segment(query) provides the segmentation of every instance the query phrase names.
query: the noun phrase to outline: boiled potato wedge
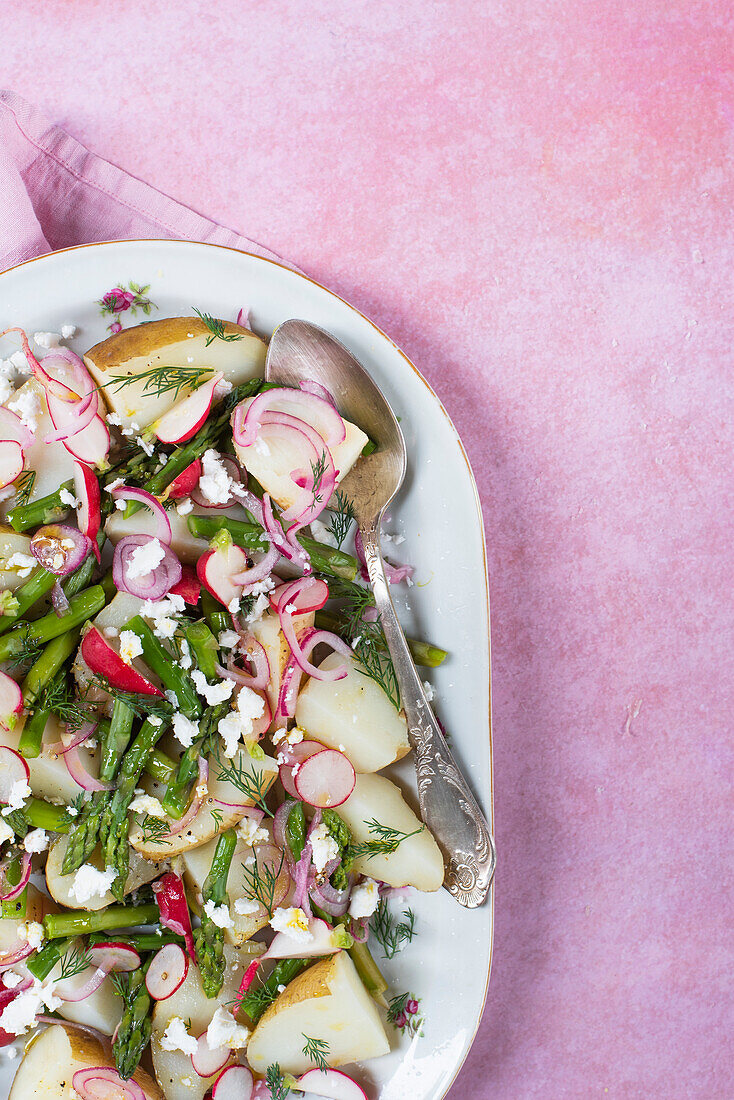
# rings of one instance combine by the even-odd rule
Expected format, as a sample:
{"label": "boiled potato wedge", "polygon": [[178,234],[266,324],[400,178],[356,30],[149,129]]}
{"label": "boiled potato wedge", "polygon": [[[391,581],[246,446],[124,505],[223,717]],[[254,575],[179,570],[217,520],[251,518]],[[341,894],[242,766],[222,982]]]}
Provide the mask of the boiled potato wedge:
{"label": "boiled potato wedge", "polygon": [[[32,396],[37,409],[35,439],[31,446],[24,448],[25,467],[36,472],[28,502],[32,502],[57,490],[60,484],[72,479],[74,474],[74,458],[64,446],[62,442],[46,442],[47,437],[55,430],[48,409],[43,386],[34,378],[30,378],[16,392],[11,401],[27,394]],[[15,497],[9,497],[0,507],[3,516],[14,507]]]}
{"label": "boiled potato wedge", "polygon": [[168,1100],[201,1100],[211,1087],[215,1077],[201,1078],[193,1069],[191,1057],[183,1052],[163,1050],[161,1039],[171,1019],[177,1016],[186,1021],[188,1033],[196,1037],[206,1030],[218,1007],[233,1001],[245,969],[264,949],[264,944],[250,943],[238,951],[225,943],[224,949],[226,965],[223,987],[217,999],[208,999],[204,994],[198,968],[190,964],[186,979],[175,993],[165,1000],[156,1003],[152,1019],[151,1050],[155,1072]]}
{"label": "boiled potato wedge", "polygon": [[[64,727],[54,715],[50,715],[44,729],[40,756],[27,759],[30,775],[29,782],[34,796],[58,803],[70,803],[81,793],[79,785],[71,778],[62,756],[57,756],[49,750],[51,745],[60,742]],[[24,723],[24,716],[19,716],[14,729],[10,731],[0,728],[0,744],[17,751],[20,737]],[[98,777],[98,749],[90,750],[80,746],[79,755],[84,765],[91,775]]]}
{"label": "boiled potato wedge", "polygon": [[[303,451],[290,441],[269,439],[266,446],[234,447],[239,462],[259,483],[282,508],[290,507],[298,499],[299,491],[291,476],[290,472],[303,466]],[[344,441],[330,449],[337,472],[337,482],[341,482],[358,459],[369,437],[357,426],[344,420],[346,435]],[[290,413],[304,420],[302,409],[295,403],[284,400],[271,405],[272,410]],[[241,404],[247,409],[254,398],[248,398]]]}
{"label": "boiled potato wedge", "polygon": [[421,829],[416,835],[407,837],[393,853],[357,858],[354,863],[354,870],[395,887],[413,886],[422,891],[430,892],[440,889],[445,874],[442,855],[432,835],[406,803],[399,788],[383,776],[372,774],[359,774],[357,778],[354,790],[346,802],[339,806],[337,811],[349,827],[356,842],[375,840],[367,825],[369,821],[376,819],[384,825],[408,834]]}
{"label": "boiled potato wedge", "polygon": [[[250,624],[251,633],[264,648],[269,661],[270,677],[268,685],[265,689],[273,715],[277,705],[282,676],[291,654],[288,644],[281,630],[278,615],[272,611],[267,611],[258,622]],[[294,617],[293,622],[297,634],[314,626],[314,613]]]}
{"label": "boiled potato wedge", "polygon": [[[358,662],[348,661],[348,675],[339,681],[309,680],[299,694],[296,709],[296,723],[313,739],[342,752],[348,757],[357,772],[375,772],[406,755],[410,751],[405,716],[396,710],[378,684],[360,672]],[[345,658],[333,652],[318,667],[329,670],[344,664]]]}
{"label": "boiled potato wedge", "polygon": [[[96,911],[116,902],[111,890],[102,896],[96,895],[83,902],[79,902],[70,892],[75,880],[75,874],[62,875],[61,871],[69,837],[61,836],[54,842],[49,851],[46,866],[46,882],[50,895],[59,903],[71,909],[79,909]],[[148,862],[135,852],[131,852],[129,872],[125,885],[125,895],[156,878],[160,872],[155,865]],[[105,866],[98,846],[86,862],[100,870],[104,870]]]}
{"label": "boiled potato wedge", "polygon": [[[109,978],[105,978],[101,985],[93,992],[80,1001],[64,1000],[57,1010],[64,1019],[93,1027],[107,1035],[111,1036],[118,1025],[122,1015],[123,1003],[120,997],[116,994]],[[72,989],[81,989],[94,973],[95,967],[89,966],[78,974],[65,980],[65,985]],[[78,951],[80,955],[84,953],[86,943],[81,939],[76,939],[69,949],[69,952]],[[50,975],[51,980],[58,980],[61,976],[62,964],[58,963]]]}
{"label": "boiled potato wedge", "polygon": [[[72,1080],[75,1072],[89,1067],[104,1066],[114,1070],[114,1061],[108,1048],[91,1035],[57,1023],[41,1032],[31,1043],[16,1073],[8,1100],[76,1100],[78,1093],[73,1089]],[[139,1066],[131,1079],[138,1084],[147,1100],[166,1100],[158,1084]]]}
{"label": "boiled potato wedge", "polygon": [[342,951],[317,963],[295,978],[265,1012],[253,1032],[248,1044],[247,1057],[252,1069],[264,1075],[269,1065],[277,1061],[282,1071],[299,1074],[312,1067],[312,1061],[303,1053],[304,1035],[328,1043],[327,1063],[333,1067],[390,1053],[390,1047],[383,1025],[374,1003],[366,991],[348,954]]}
{"label": "boiled potato wedge", "polygon": [[150,389],[144,393],[144,381],[116,389],[114,384],[106,385],[115,376],[134,376],[161,366],[187,366],[222,372],[226,380],[234,386],[264,374],[266,344],[252,332],[231,322],[224,322],[225,332],[240,338],[228,341],[211,338],[211,333],[199,316],[166,318],[128,328],[91,348],[85,357],[85,363],[98,384],[104,386],[103,395],[109,408],[120,417],[124,428],[135,422],[141,429],[150,425],[190,392],[186,389],[176,396],[174,390],[157,397]]}
{"label": "boiled potato wedge", "polygon": [[[4,567],[14,554],[19,553],[30,557],[30,537],[23,534],[16,533],[11,527],[0,525],[0,588],[14,591],[23,584],[29,578],[20,576],[16,568],[9,569]],[[12,498],[8,505],[12,508]]]}

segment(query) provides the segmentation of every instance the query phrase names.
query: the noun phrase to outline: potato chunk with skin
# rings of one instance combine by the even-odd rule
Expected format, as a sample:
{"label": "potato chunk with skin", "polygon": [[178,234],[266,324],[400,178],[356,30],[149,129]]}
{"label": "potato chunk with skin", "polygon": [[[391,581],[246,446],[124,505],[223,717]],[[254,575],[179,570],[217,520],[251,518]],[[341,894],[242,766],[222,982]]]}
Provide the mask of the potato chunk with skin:
{"label": "potato chunk with skin", "polygon": [[376,819],[383,825],[407,834],[421,831],[401,841],[395,852],[357,858],[354,863],[354,870],[395,887],[414,886],[423,892],[437,891],[443,883],[444,867],[442,855],[431,833],[406,803],[399,788],[385,777],[374,774],[358,774],[354,790],[346,802],[337,808],[337,812],[347,824],[356,843],[376,840],[374,834],[370,832],[368,822]]}
{"label": "potato chunk with skin", "polygon": [[266,344],[252,332],[231,322],[224,322],[225,333],[238,338],[226,341],[215,338],[199,316],[165,318],[128,328],[91,348],[85,357],[85,363],[97,383],[104,387],[102,393],[109,408],[120,417],[123,427],[129,427],[134,422],[142,429],[150,425],[190,392],[187,387],[177,395],[173,389],[156,397],[155,389],[144,390],[145,380],[118,388],[110,380],[117,376],[134,376],[158,367],[188,367],[223,372],[225,380],[235,387],[253,378],[263,377],[266,351]]}
{"label": "potato chunk with skin", "polygon": [[277,1062],[283,1071],[299,1075],[312,1067],[312,1061],[303,1052],[304,1036],[328,1043],[326,1060],[333,1067],[388,1054],[390,1049],[385,1031],[374,1003],[366,991],[348,954],[342,951],[315,964],[294,979],[266,1011],[253,1032],[247,1048],[248,1062],[257,1073],[264,1074],[270,1064]]}
{"label": "potato chunk with skin", "polygon": [[[50,848],[46,864],[46,881],[50,895],[59,903],[69,908],[95,911],[114,903],[115,899],[111,891],[107,891],[103,896],[95,895],[81,903],[71,892],[75,879],[75,873],[62,875],[63,860],[69,841],[69,836],[61,836]],[[125,886],[125,895],[156,878],[159,872],[156,866],[144,859],[136,851],[131,851],[129,871]],[[98,846],[86,862],[101,872],[106,869]]]}
{"label": "potato chunk with skin", "polygon": [[[343,679],[334,681],[309,680],[299,694],[296,709],[296,723],[313,739],[344,753],[358,772],[375,772],[406,755],[410,749],[405,718],[402,712],[398,712],[377,683],[360,672],[358,662],[347,660],[348,674]],[[332,652],[318,667],[329,671],[345,664],[345,657]]]}
{"label": "potato chunk with skin", "polygon": [[[302,468],[304,464],[303,451],[294,442],[277,439],[269,439],[246,447],[235,446],[237,457],[243,467],[256,478],[266,492],[283,508],[291,506],[299,497],[300,491],[291,477],[291,470]],[[357,460],[369,438],[360,428],[348,421],[344,421],[346,435],[343,442],[330,449],[337,473],[337,483],[341,482]],[[274,410],[288,412],[304,420],[303,411],[297,404],[283,400],[270,407]],[[246,408],[251,404],[254,398],[250,398],[241,403]]]}

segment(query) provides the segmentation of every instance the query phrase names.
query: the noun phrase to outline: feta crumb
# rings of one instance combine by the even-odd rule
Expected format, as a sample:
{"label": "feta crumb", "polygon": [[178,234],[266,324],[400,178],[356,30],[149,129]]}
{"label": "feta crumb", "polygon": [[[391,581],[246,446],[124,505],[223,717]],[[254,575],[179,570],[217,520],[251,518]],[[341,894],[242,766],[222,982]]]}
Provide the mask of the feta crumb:
{"label": "feta crumb", "polygon": [[17,392],[15,398],[7,403],[7,408],[15,412],[31,432],[35,433],[38,425],[38,419],[41,415],[42,411],[40,400],[36,393],[27,389]]}
{"label": "feta crumb", "polygon": [[246,1045],[250,1033],[248,1028],[237,1023],[231,1013],[221,1005],[216,1011],[206,1031],[206,1041],[210,1051],[225,1047],[235,1050],[240,1049]]}
{"label": "feta crumb", "polygon": [[120,634],[120,646],[119,653],[121,658],[125,664],[131,665],[133,659],[139,656],[143,653],[143,648],[142,643],[139,637],[134,631],[124,630]]}
{"label": "feta crumb", "polygon": [[225,755],[231,758],[235,754],[240,737],[245,739],[252,735],[254,720],[262,716],[264,712],[264,700],[258,693],[247,687],[242,687],[238,693],[237,702],[237,709],[230,712],[220,720],[217,728],[225,743]]}
{"label": "feta crumb", "polygon": [[78,814],[79,810],[75,807],[70,805],[66,807],[66,814],[70,817],[75,818]]}
{"label": "feta crumb", "polygon": [[8,823],[4,820],[0,820],[0,846],[8,840],[12,840],[15,836],[14,831]]}
{"label": "feta crumb", "polygon": [[68,490],[66,488],[62,487],[59,493],[59,497],[60,501],[68,506],[68,507],[76,509],[80,506],[80,501]]}
{"label": "feta crumb", "polygon": [[45,851],[49,846],[50,841],[45,829],[37,828],[30,831],[24,839],[23,844],[26,851],[31,854],[36,854]]}
{"label": "feta crumb", "polygon": [[77,327],[75,325],[66,323],[61,325],[61,335],[64,340],[68,340],[74,337],[77,331]]}
{"label": "feta crumb", "polygon": [[8,815],[12,812],[24,808],[26,800],[32,795],[31,788],[25,780],[17,780],[12,785],[8,797],[7,804],[1,812],[4,817]]}
{"label": "feta crumb", "polygon": [[379,892],[377,883],[371,879],[367,878],[354,887],[350,898],[349,915],[356,919],[371,916],[377,908],[379,901]]}
{"label": "feta crumb", "polygon": [[135,579],[149,576],[161,562],[165,556],[165,550],[158,538],[151,538],[151,540],[133,550],[128,561],[128,579]]}
{"label": "feta crumb", "polygon": [[7,989],[13,989],[22,983],[24,979],[22,975],[16,973],[12,970],[8,970],[3,975],[3,983]]}
{"label": "feta crumb", "polygon": [[312,861],[317,872],[323,871],[327,864],[339,857],[339,847],[324,824],[320,824],[311,833],[309,838],[312,846]]}
{"label": "feta crumb", "polygon": [[309,929],[309,921],[305,913],[301,908],[295,907],[281,908],[276,909],[270,921],[270,926],[277,932],[283,932],[299,944],[306,944],[312,940],[313,936]]}
{"label": "feta crumb", "polygon": [[103,630],[105,637],[112,638],[117,637],[119,633],[118,628],[114,627],[104,627]]}
{"label": "feta crumb", "polygon": [[37,950],[41,945],[45,937],[44,927],[41,923],[33,921],[27,921],[21,923],[18,927],[17,932],[18,938],[23,942],[27,942],[32,949]]}
{"label": "feta crumb", "polygon": [[234,909],[236,914],[242,916],[247,916],[256,914],[259,910],[260,906],[258,902],[249,898],[241,897],[234,900]]}
{"label": "feta crumb", "polygon": [[194,1055],[198,1047],[197,1040],[188,1034],[184,1020],[179,1016],[174,1016],[169,1021],[160,1042],[162,1049],[170,1051],[179,1051],[188,1055]]}
{"label": "feta crumb", "polygon": [[228,611],[232,614],[237,614],[240,609],[240,598],[234,596],[227,606]]}
{"label": "feta crumb", "polygon": [[61,340],[61,334],[53,332],[37,332],[33,334],[33,340],[36,345],[45,349],[49,350],[53,348],[58,348]]}
{"label": "feta crumb", "polygon": [[170,704],[175,708],[178,708],[179,704],[177,694],[171,689],[166,689],[164,692],[165,697]]}
{"label": "feta crumb", "polygon": [[[121,417],[115,413],[108,413],[106,416],[107,423],[113,426],[120,427],[122,423]],[[119,483],[123,482],[123,478],[119,478]]]}
{"label": "feta crumb", "polygon": [[245,816],[240,821],[237,828],[237,832],[240,839],[247,845],[252,846],[262,840],[267,842],[270,838],[267,829],[261,828],[260,823],[255,817]]}
{"label": "feta crumb", "polygon": [[230,698],[236,685],[234,681],[229,679],[224,679],[212,685],[209,684],[204,675],[199,669],[194,669],[190,675],[199,695],[204,698],[209,706],[214,706]]}
{"label": "feta crumb", "polygon": [[48,977],[41,982],[34,978],[32,988],[17,994],[5,1007],[0,1016],[0,1028],[10,1034],[21,1035],[35,1025],[36,1017],[45,1005],[49,1012],[54,1011],[61,1005],[62,1000],[54,994],[54,982]]}
{"label": "feta crumb", "polygon": [[285,991],[286,987],[284,984],[279,984],[277,988],[278,993],[281,993]]}
{"label": "feta crumb", "polygon": [[182,639],[180,644],[181,648],[181,656],[179,662],[182,669],[187,670],[192,667],[192,658],[188,641],[186,639]]}
{"label": "feta crumb", "polygon": [[124,484],[124,478],[120,477],[110,483],[105,487],[105,491],[112,493],[116,489]]}
{"label": "feta crumb", "polygon": [[236,646],[240,637],[235,630],[224,630],[218,635],[218,640],[220,648],[232,648]]}
{"label": "feta crumb", "polygon": [[143,792],[139,793],[136,792],[136,796],[131,803],[129,809],[134,812],[146,813],[154,817],[162,819],[165,817],[165,813],[159,800]]}
{"label": "feta crumb", "polygon": [[228,906],[225,902],[217,907],[211,899],[204,904],[204,912],[212,921],[216,926],[222,929],[232,928],[234,925]]}
{"label": "feta crumb", "polygon": [[191,720],[182,713],[175,713],[172,720],[173,731],[176,738],[185,749],[192,745],[194,739],[199,736],[199,724]]}
{"label": "feta crumb", "polygon": [[5,563],[5,569],[17,572],[19,578],[24,578],[29,576],[38,563],[35,557],[19,552],[15,552],[11,556]]}
{"label": "feta crumb", "polygon": [[181,516],[185,516],[192,512],[193,508],[193,500],[189,497],[185,497],[176,504],[176,511]]}
{"label": "feta crumb", "polygon": [[20,350],[13,353],[10,357],[10,361],[20,375],[26,375],[30,373],[31,367],[23,351]]}
{"label": "feta crumb", "polygon": [[70,888],[69,892],[78,902],[83,903],[95,896],[103,897],[110,889],[117,876],[116,868],[108,868],[104,871],[100,871],[91,865],[83,864],[75,874],[74,881]]}
{"label": "feta crumb", "polygon": [[162,720],[160,717],[153,715],[148,715],[147,718],[148,723],[156,728],[162,726]]}
{"label": "feta crumb", "polygon": [[201,493],[205,500],[214,505],[227,503],[231,495],[231,479],[219,453],[213,449],[208,449],[202,457],[202,472],[198,485]]}
{"label": "feta crumb", "polygon": [[337,541],[328,526],[318,519],[313,519],[310,525],[313,538],[320,543],[337,548]]}

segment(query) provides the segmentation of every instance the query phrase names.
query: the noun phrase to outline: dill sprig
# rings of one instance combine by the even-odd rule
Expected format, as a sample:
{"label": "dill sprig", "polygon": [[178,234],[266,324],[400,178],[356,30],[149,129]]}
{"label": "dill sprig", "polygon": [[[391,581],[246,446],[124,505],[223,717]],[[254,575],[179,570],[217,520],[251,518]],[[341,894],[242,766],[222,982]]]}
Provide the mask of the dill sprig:
{"label": "dill sprig", "polygon": [[153,394],[157,397],[173,392],[173,400],[177,400],[182,390],[188,389],[195,391],[209,379],[213,373],[211,369],[188,365],[172,366],[160,365],[132,375],[114,375],[105,384],[105,388],[111,387],[116,392],[144,380],[143,394]]}
{"label": "dill sprig", "polygon": [[96,673],[90,682],[90,684],[107,693],[113,700],[122,702],[132,711],[136,718],[143,719],[154,716],[164,719],[171,717],[172,707],[168,701],[142,694],[123,691],[113,686],[105,679]]}
{"label": "dill sprig", "polygon": [[278,1063],[274,1063],[267,1067],[265,1082],[270,1091],[271,1100],[285,1100],[291,1091],[290,1087],[286,1084]]}
{"label": "dill sprig", "polygon": [[364,824],[366,824],[370,833],[374,835],[377,839],[369,841],[354,843],[350,843],[350,853],[353,859],[362,857],[369,858],[379,854],[392,854],[402,842],[412,836],[421,833],[425,828],[425,824],[409,833],[383,825],[376,819],[372,819]]}
{"label": "dill sprig", "polygon": [[282,870],[284,858],[283,852],[277,871],[271,866],[265,863],[262,869],[258,866],[257,859],[250,870],[242,863],[243,874],[245,881],[247,894],[250,899],[256,901],[266,909],[269,918],[273,916],[275,892],[278,879]]}
{"label": "dill sprig", "polygon": [[61,980],[76,976],[82,972],[91,965],[92,958],[88,951],[80,947],[74,947],[63,956],[61,960],[61,970],[57,980]]}
{"label": "dill sprig", "polygon": [[28,505],[31,493],[32,493],[36,478],[36,471],[29,469],[23,471],[14,483],[15,497],[15,502],[14,506],[17,508]]}
{"label": "dill sprig", "polygon": [[42,690],[36,709],[52,712],[64,722],[68,732],[76,732],[87,721],[93,721],[95,717],[91,704],[78,697],[68,683],[66,674],[63,670]]}
{"label": "dill sprig", "polygon": [[205,346],[209,346],[215,339],[219,339],[225,342],[231,342],[243,339],[243,335],[235,333],[227,333],[225,329],[225,323],[220,319],[214,317],[209,314],[201,312],[194,307],[194,311],[204,323],[211,335],[207,338]]}
{"label": "dill sprig", "polygon": [[322,495],[321,488],[327,465],[327,459],[326,452],[322,452],[317,461],[310,463],[313,481],[312,488],[313,497],[312,504],[322,503]]}
{"label": "dill sprig", "polygon": [[329,1043],[326,1040],[311,1038],[302,1033],[305,1042],[301,1052],[320,1069],[326,1071],[329,1067],[326,1058],[330,1051]]}
{"label": "dill sprig", "polygon": [[210,814],[218,830],[221,830],[223,821],[223,815],[222,810],[215,807],[214,809],[210,809]]}
{"label": "dill sprig", "polygon": [[141,823],[142,836],[143,840],[152,844],[171,845],[170,839],[165,839],[169,836],[170,828],[168,822],[147,813]]}
{"label": "dill sprig", "polygon": [[249,772],[242,757],[236,757],[223,761],[218,745],[214,750],[212,755],[219,769],[217,779],[231,783],[250,801],[261,809],[270,817],[275,816],[269,808],[265,800],[269,786],[265,773],[255,773]]}
{"label": "dill sprig", "polygon": [[331,521],[327,528],[336,542],[338,550],[340,549],[349,532],[351,525],[356,519],[352,502],[346,496],[341,489],[337,489],[335,495],[336,504],[332,511]]}
{"label": "dill sprig", "polygon": [[357,583],[329,577],[330,596],[343,602],[336,613],[339,625],[339,633],[351,644],[360,665],[357,670],[375,681],[380,686],[396,709],[400,710],[400,695],[396,674],[379,617],[374,620],[365,620],[364,615],[367,610],[374,607],[374,597],[370,588]]}
{"label": "dill sprig", "polygon": [[384,958],[391,960],[400,949],[407,943],[411,942],[415,935],[415,916],[411,908],[404,911],[401,920],[394,919],[389,912],[386,899],[382,898],[379,903],[371,922],[371,932],[382,948]]}
{"label": "dill sprig", "polygon": [[43,651],[44,645],[40,642],[35,641],[29,636],[30,624],[24,624],[22,647],[8,662],[10,667],[15,669],[27,662],[33,664]]}

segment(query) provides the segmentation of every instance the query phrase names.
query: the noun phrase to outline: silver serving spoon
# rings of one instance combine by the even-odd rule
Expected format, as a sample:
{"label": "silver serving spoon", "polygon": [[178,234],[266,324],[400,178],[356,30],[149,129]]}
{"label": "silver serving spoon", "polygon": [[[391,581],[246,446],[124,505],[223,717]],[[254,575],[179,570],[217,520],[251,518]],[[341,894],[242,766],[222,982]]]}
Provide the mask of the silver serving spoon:
{"label": "silver serving spoon", "polygon": [[270,342],[266,365],[267,380],[293,386],[304,380],[316,380],[332,394],[341,415],[361,427],[377,447],[371,454],[361,457],[345,479],[344,491],[352,502],[364,547],[366,564],[377,607],[392,658],[415,758],[421,813],[442,850],[445,862],[444,887],[463,905],[472,909],[485,901],[494,875],[496,855],[493,839],[486,820],[455,761],[428,702],[392,602],[380,552],[379,534],[382,515],[403,482],[406,469],[406,450],[402,432],[384,396],[360,363],[335,339],[315,325],[299,320],[289,320],[278,326]]}

